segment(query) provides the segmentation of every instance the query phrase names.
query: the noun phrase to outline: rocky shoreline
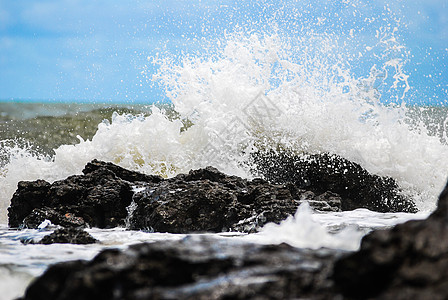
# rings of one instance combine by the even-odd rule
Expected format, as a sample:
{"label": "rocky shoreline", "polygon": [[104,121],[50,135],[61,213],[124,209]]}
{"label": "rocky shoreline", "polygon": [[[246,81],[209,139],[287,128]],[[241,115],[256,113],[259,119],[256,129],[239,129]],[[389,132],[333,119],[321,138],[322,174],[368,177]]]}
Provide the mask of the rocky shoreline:
{"label": "rocky shoreline", "polygon": [[[192,234],[181,240],[138,244],[131,246],[126,250],[105,249],[90,261],[65,262],[50,266],[44,274],[31,283],[22,299],[304,299],[428,299],[444,299],[448,292],[448,186],[440,195],[438,208],[427,220],[406,222],[388,230],[375,231],[364,237],[360,251],[352,253],[340,250],[322,249],[315,250],[295,248],[286,244],[264,245]],[[314,209],[325,211],[345,210],[357,203],[351,195],[364,191],[370,202],[361,202],[359,207],[383,209],[393,201],[384,201],[383,196],[399,198],[400,205],[392,207],[391,211],[415,212],[415,206],[401,194],[391,179],[369,174],[357,165],[325,154],[302,166],[300,175],[280,178],[268,168],[263,169],[268,180],[256,179],[250,181],[234,176],[228,176],[211,167],[182,174],[170,179],[147,175],[127,170],[113,164],[94,160],[85,166],[83,173],[52,184],[41,180],[20,183],[8,210],[9,226],[13,228],[36,228],[45,220],[66,228],[47,238],[51,242],[75,242],[69,235],[76,235],[88,240],[81,229],[89,226],[103,228],[125,226],[129,229],[177,233],[191,233],[236,231],[250,233],[258,231],[265,223],[273,222],[278,223],[293,214],[303,201],[308,201]],[[331,161],[345,170],[317,168],[316,160]],[[348,188],[340,194],[329,188],[342,185]],[[295,159],[295,166],[305,162]]]}
{"label": "rocky shoreline", "polygon": [[[124,225],[129,229],[176,233],[240,231],[238,232],[255,232],[265,224],[271,222],[277,223],[294,214],[300,204],[306,201],[315,209],[322,211],[337,211],[364,208],[381,212],[416,212],[415,206],[412,201],[404,196],[393,179],[370,174],[359,166],[340,157],[323,154],[307,159],[297,159],[286,161],[282,158],[282,179],[272,173],[272,167],[260,162],[260,169],[269,181],[262,179],[247,180],[236,176],[229,176],[212,167],[192,171],[169,179],[130,171],[113,164],[94,160],[86,165],[82,175],[71,176],[64,180],[57,181],[52,184],[42,180],[30,182],[19,182],[17,190],[14,194],[8,212],[9,226],[13,228],[37,228],[44,220],[50,220],[53,224],[65,227],[87,227],[110,228]],[[321,165],[332,167],[317,167]]]}

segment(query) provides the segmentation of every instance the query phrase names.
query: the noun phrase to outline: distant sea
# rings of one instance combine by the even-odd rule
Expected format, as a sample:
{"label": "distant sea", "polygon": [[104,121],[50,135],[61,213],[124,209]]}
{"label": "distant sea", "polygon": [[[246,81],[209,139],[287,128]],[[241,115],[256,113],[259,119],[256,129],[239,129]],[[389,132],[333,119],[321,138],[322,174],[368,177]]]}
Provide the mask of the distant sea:
{"label": "distant sea", "polygon": [[[129,114],[135,116],[147,116],[151,114],[151,107],[154,105],[166,111],[167,115],[174,118],[176,114],[171,103],[153,104],[100,103],[70,102],[30,101],[0,101],[0,141],[9,140],[21,145],[26,145],[42,154],[53,154],[53,150],[61,145],[74,144],[79,142],[78,136],[86,140],[92,138],[97,130],[99,124],[105,121],[110,121],[114,112],[121,114]],[[429,134],[438,136],[446,144],[445,128],[448,123],[448,106],[428,106],[420,105],[418,106],[410,106],[406,111],[407,116],[406,120],[411,126],[419,127],[423,124]]]}
{"label": "distant sea", "polygon": [[[113,113],[147,116],[151,113],[151,108],[153,104],[121,104],[73,102],[15,101],[0,101],[0,141],[5,140],[9,140],[20,145],[26,145],[42,154],[52,155],[54,149],[61,145],[74,144],[79,142],[78,136],[86,140],[91,139],[97,130],[100,123],[107,120],[110,121]],[[157,106],[171,111],[171,104],[158,104]]]}

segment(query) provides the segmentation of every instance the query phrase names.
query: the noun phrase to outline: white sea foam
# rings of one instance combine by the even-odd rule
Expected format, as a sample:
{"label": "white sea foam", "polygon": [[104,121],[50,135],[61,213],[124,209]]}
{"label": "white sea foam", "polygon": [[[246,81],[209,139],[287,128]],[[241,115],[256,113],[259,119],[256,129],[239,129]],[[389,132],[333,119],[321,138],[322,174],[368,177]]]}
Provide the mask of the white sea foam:
{"label": "white sea foam", "polygon": [[354,251],[358,249],[360,244],[361,239],[365,232],[361,231],[355,226],[351,226],[343,229],[339,232],[335,234],[329,233],[327,229],[314,220],[312,210],[307,203],[303,203],[298,209],[295,215],[290,217],[278,224],[270,223],[264,226],[260,233],[244,236],[249,241],[270,244],[274,244],[287,243],[295,247],[304,248],[317,249],[322,247]]}
{"label": "white sea foam", "polygon": [[[313,30],[303,24],[287,24],[295,27],[294,36],[283,33],[282,25],[273,20],[271,31],[263,23],[262,30],[238,29],[215,40],[205,41],[204,51],[195,55],[150,57],[151,61],[160,67],[153,79],[162,85],[181,118],[172,120],[164,112],[154,107],[151,115],[147,117],[114,114],[111,123],[105,122],[98,125],[98,130],[91,140],[80,139],[79,144],[59,146],[52,158],[42,157],[27,149],[2,145],[2,153],[7,153],[9,161],[0,171],[0,223],[6,223],[6,209],[19,180],[43,179],[51,182],[81,172],[86,163],[94,158],[116,163],[124,167],[150,174],[158,174],[167,177],[196,168],[212,165],[227,173],[248,177],[254,176],[249,171],[250,154],[261,148],[266,149],[280,147],[293,151],[314,153],[325,152],[335,153],[359,164],[372,173],[393,177],[406,192],[414,198],[420,211],[431,211],[447,177],[448,146],[440,141],[438,137],[428,135],[422,126],[410,129],[407,123],[405,102],[411,88],[404,67],[410,56],[405,46],[401,45],[398,37],[400,24],[388,9],[382,16],[386,24],[379,24],[373,19],[364,19],[365,27],[352,28],[347,36],[337,34],[337,26],[328,31]],[[365,45],[365,36],[371,32],[375,41]],[[192,123],[186,130],[182,129],[186,120]],[[395,101],[397,105],[383,105]]]}
{"label": "white sea foam", "polygon": [[[173,241],[180,240],[189,236],[184,234],[152,233],[137,231],[130,231],[123,228],[105,229],[92,228],[86,230],[101,243],[86,245],[60,244],[48,245],[24,244],[20,241],[38,241],[44,236],[51,233],[55,228],[47,226],[40,230],[29,229],[20,231],[8,230],[7,226],[0,225],[0,289],[4,299],[13,299],[22,295],[26,287],[33,278],[42,274],[49,265],[59,262],[80,259],[91,259],[100,251],[107,248],[115,248],[124,249],[133,244],[142,242]],[[265,244],[287,243],[296,247],[316,249],[323,247],[348,250],[354,250],[358,249],[362,236],[373,229],[387,228],[407,220],[425,218],[427,214],[383,213],[377,213],[362,209],[348,212],[330,213],[320,213],[314,212],[305,204],[300,207],[295,215],[287,219],[280,224],[268,224],[257,234],[224,233],[218,234],[202,234],[212,236],[217,239],[226,239]]]}
{"label": "white sea foam", "polygon": [[[429,135],[423,125],[411,128],[407,125],[405,101],[412,90],[405,66],[411,56],[399,40],[399,19],[386,13],[375,19],[357,12],[360,19],[366,17],[365,27],[352,27],[345,38],[340,33],[341,28],[333,28],[329,31],[303,23],[311,22],[313,12],[300,15],[285,19],[288,27],[296,27],[294,36],[285,35],[275,22],[259,26],[263,31],[245,28],[206,43],[211,46],[202,53],[182,57],[156,56],[150,60],[161,67],[154,79],[163,85],[180,118],[172,121],[162,110],[155,108],[149,117],[114,114],[111,122],[102,122],[92,140],[81,139],[77,145],[64,145],[56,149],[54,157],[44,157],[29,149],[0,142],[0,156],[8,155],[8,163],[0,165],[0,225],[7,222],[6,211],[19,180],[43,179],[52,182],[80,172],[91,159],[110,161],[133,170],[170,177],[192,169],[212,165],[227,173],[250,178],[254,175],[247,170],[251,152],[280,145],[295,152],[332,152],[358,163],[372,173],[393,177],[406,192],[414,198],[421,214],[380,214],[361,209],[350,212],[318,214],[303,206],[292,216],[278,225],[268,224],[259,234],[231,237],[261,243],[288,243],[294,246],[314,248],[325,247],[353,250],[358,248],[361,237],[369,230],[388,227],[408,220],[425,218],[434,207],[447,177],[448,147],[437,137]],[[1,229],[0,274],[0,288],[7,299],[19,296],[31,278],[39,274],[51,263],[73,259],[89,259],[105,247],[124,247],[135,242],[180,239],[185,235],[128,231],[118,228],[110,230],[88,229],[90,233],[102,243],[98,245],[23,245],[19,239],[39,239],[47,232],[35,230],[9,231],[3,225]],[[373,34],[377,41],[365,45],[365,35]],[[277,14],[288,18],[288,5],[284,3],[285,9]],[[359,1],[344,1],[348,5],[363,6]],[[191,126],[183,130],[185,120],[191,121]],[[383,105],[392,101],[398,105]],[[271,25],[277,29],[266,31]]]}
{"label": "white sea foam", "polygon": [[[319,44],[322,50],[309,59],[294,57],[290,43],[277,36],[237,35],[231,36],[222,50],[210,56],[186,58],[180,65],[163,62],[157,78],[167,85],[168,93],[181,119],[170,120],[161,110],[154,108],[151,116],[147,117],[114,114],[112,123],[102,122],[92,140],[81,140],[77,145],[64,145],[56,149],[53,158],[37,156],[25,149],[14,147],[9,149],[10,161],[3,169],[0,179],[2,211],[1,222],[6,222],[6,208],[19,180],[44,179],[50,181],[61,179],[73,174],[79,174],[86,163],[94,158],[114,162],[124,167],[152,174],[160,174],[167,177],[196,168],[213,165],[225,172],[246,177],[252,176],[244,166],[249,160],[250,153],[261,147],[268,148],[280,145],[298,152],[328,152],[335,153],[360,164],[370,172],[395,178],[404,189],[413,196],[421,210],[428,211],[434,208],[437,197],[446,179],[448,160],[448,147],[436,137],[430,136],[423,130],[411,130],[404,120],[405,106],[382,106],[375,85],[377,81],[375,68],[365,77],[353,78],[349,71],[341,67],[330,55],[333,47],[327,37],[321,37]],[[192,126],[182,131],[182,118],[193,122]],[[303,46],[307,40],[302,39],[295,46]],[[402,70],[394,65],[393,71]],[[385,68],[392,64],[387,60]]]}

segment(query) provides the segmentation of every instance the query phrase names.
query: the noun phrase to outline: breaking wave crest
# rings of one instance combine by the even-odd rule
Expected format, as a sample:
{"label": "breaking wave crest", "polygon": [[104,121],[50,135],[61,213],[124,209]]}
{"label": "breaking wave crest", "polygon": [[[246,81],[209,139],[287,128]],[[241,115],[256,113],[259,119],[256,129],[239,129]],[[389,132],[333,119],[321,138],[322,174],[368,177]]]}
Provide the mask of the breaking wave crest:
{"label": "breaking wave crest", "polygon": [[268,32],[256,32],[239,29],[206,43],[207,47],[195,54],[181,56],[169,55],[151,57],[149,61],[158,66],[159,72],[151,78],[164,87],[176,113],[153,105],[149,116],[114,113],[111,121],[102,121],[92,139],[79,138],[79,144],[63,145],[54,150],[54,156],[44,156],[29,149],[2,141],[2,162],[0,174],[1,204],[1,223],[6,222],[6,208],[19,180],[43,179],[53,181],[74,174],[79,174],[87,162],[95,158],[116,163],[124,167],[150,174],[158,174],[168,177],[197,168],[213,165],[224,172],[250,178],[256,175],[251,172],[251,155],[261,150],[290,151],[296,154],[326,152],[336,154],[359,164],[371,173],[393,177],[405,191],[414,198],[419,209],[423,211],[432,210],[445,181],[448,162],[448,148],[443,137],[429,133],[426,124],[415,120],[406,101],[410,88],[404,68],[409,55],[396,37],[398,29],[394,26],[377,28],[377,43],[361,47],[363,36],[350,31],[346,38],[326,32],[308,31],[295,36],[283,35],[281,27],[274,24]]}

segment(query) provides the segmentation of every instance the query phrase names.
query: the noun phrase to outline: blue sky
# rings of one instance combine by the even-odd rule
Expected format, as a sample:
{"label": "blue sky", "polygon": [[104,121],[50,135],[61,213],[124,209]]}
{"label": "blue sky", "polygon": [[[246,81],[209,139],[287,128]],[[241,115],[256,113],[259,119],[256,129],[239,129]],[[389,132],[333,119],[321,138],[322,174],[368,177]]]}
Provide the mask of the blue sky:
{"label": "blue sky", "polygon": [[[127,1],[109,0],[61,0],[57,1],[43,0],[0,0],[0,99],[7,100],[15,99],[28,100],[115,102],[127,102],[144,103],[164,99],[162,89],[148,83],[147,78],[140,73],[148,64],[147,57],[159,53],[187,53],[200,49],[202,37],[209,40],[223,35],[224,30],[230,32],[238,25],[245,25],[262,31],[266,20],[275,16],[276,20],[283,20],[286,30],[292,34],[304,24],[315,24],[317,18],[327,15],[330,10],[338,11],[342,18],[328,21],[325,27],[314,28],[318,31],[331,29],[336,34],[347,34],[346,28],[355,26],[357,21],[351,17],[354,8],[366,16],[380,16],[386,5],[404,26],[400,27],[400,43],[404,44],[411,54],[410,61],[407,66],[412,88],[412,101],[431,103],[445,102],[448,98],[448,0],[402,1],[393,0],[387,1],[380,0],[361,5],[364,1],[307,1],[242,1],[226,0],[217,1],[174,0],[154,1],[132,0]],[[299,21],[297,11],[303,12]],[[297,23],[292,29],[287,24]]]}

